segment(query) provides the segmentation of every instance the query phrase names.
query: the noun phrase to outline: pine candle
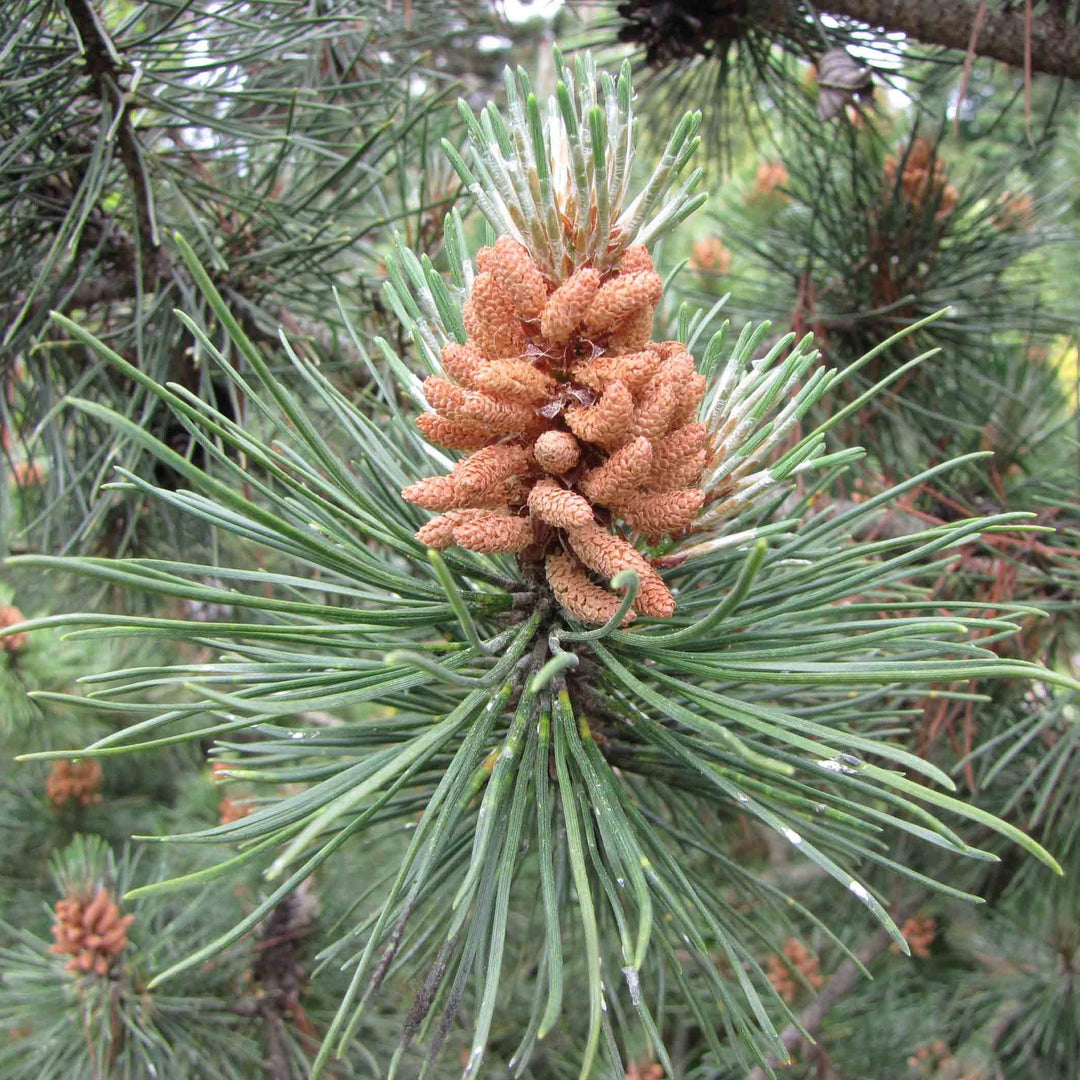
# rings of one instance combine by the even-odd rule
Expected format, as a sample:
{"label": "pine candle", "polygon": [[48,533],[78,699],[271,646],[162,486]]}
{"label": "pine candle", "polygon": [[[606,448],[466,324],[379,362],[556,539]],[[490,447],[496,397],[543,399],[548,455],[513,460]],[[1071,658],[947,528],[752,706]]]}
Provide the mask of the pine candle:
{"label": "pine candle", "polygon": [[[524,208],[497,205],[503,187],[495,182],[481,191],[471,170],[452,151],[452,159],[500,236],[477,253],[461,315],[462,332],[439,346],[436,372],[423,380],[422,395],[430,409],[416,423],[429,443],[468,453],[450,472],[405,487],[403,498],[438,515],[417,530],[416,537],[431,549],[459,546],[479,553],[514,554],[521,562],[543,567],[550,590],[563,609],[584,623],[603,623],[615,616],[620,600],[605,586],[623,569],[639,575],[635,612],[655,618],[669,617],[677,606],[671,592],[639,546],[684,534],[707,501],[700,482],[710,458],[710,438],[697,417],[707,386],[687,348],[677,341],[652,342],[653,319],[664,288],[645,243],[690,211],[701,200],[688,198],[696,179],[661,207],[658,202],[695,147],[693,117],[681,126],[674,156],[624,211],[629,175],[629,80],[625,70],[617,85],[606,77],[607,109],[595,105],[579,118],[569,100],[552,101],[545,128],[530,94],[526,107],[512,92],[511,105],[521,126],[517,143],[539,200]],[[480,169],[485,169],[482,143],[504,123],[493,110],[470,125]]]}

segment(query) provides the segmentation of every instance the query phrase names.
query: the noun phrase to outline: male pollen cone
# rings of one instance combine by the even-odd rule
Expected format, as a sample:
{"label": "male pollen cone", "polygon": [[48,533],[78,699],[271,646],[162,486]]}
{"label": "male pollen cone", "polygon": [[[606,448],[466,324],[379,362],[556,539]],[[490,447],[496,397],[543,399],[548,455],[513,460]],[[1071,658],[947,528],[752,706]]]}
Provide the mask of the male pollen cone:
{"label": "male pollen cone", "polygon": [[46,795],[53,807],[60,809],[70,804],[86,807],[101,800],[100,790],[103,779],[103,772],[100,763],[94,758],[88,758],[77,761],[70,761],[61,759],[54,761],[46,781]]}
{"label": "male pollen cone", "polygon": [[100,887],[92,898],[83,896],[70,896],[57,902],[55,908],[57,919],[51,930],[55,940],[49,950],[54,953],[71,955],[71,959],[64,965],[67,970],[82,974],[106,975],[118,956],[128,945],[126,930],[133,920],[133,915],[121,916],[118,907],[104,887]]}
{"label": "male pollen cone", "polygon": [[402,490],[405,500],[438,514],[416,532],[417,540],[431,548],[459,547],[542,562],[549,587],[563,609],[582,623],[603,624],[616,613],[621,599],[604,586],[622,569],[635,570],[640,580],[635,612],[654,618],[670,617],[676,600],[656,570],[630,540],[639,533],[654,543],[689,529],[705,498],[698,486],[710,453],[704,427],[695,418],[706,387],[684,345],[649,341],[654,312],[662,297],[662,283],[644,246],[629,246],[616,270],[604,275],[592,267],[580,267],[562,282],[545,277],[524,246],[506,236],[476,255],[478,273],[462,315],[468,340],[446,345],[441,352],[443,375],[425,379],[423,393],[432,410],[418,418],[418,429],[435,445],[468,452],[451,474],[423,479]]}
{"label": "male pollen cone", "polygon": [[895,190],[899,172],[899,186],[903,199],[918,216],[928,207],[933,207],[935,219],[943,218],[954,210],[959,197],[956,188],[947,182],[945,162],[937,156],[935,148],[926,138],[918,138],[910,146],[900,161],[896,155],[888,155],[885,161],[884,170],[887,187]]}

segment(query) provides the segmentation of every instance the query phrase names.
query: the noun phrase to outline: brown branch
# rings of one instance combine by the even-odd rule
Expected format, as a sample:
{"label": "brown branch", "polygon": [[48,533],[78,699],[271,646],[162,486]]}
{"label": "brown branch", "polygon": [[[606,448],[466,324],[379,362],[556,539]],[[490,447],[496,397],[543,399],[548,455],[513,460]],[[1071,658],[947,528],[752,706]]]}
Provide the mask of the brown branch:
{"label": "brown branch", "polygon": [[91,5],[91,0],[64,0],[83,46],[85,64],[93,93],[100,100],[108,100],[118,118],[116,137],[120,160],[131,187],[137,238],[142,258],[142,282],[144,289],[152,290],[169,275],[172,263],[158,241],[152,208],[151,183],[144,166],[142,155],[130,117],[127,100],[122,87],[122,74],[115,63],[113,49]]}
{"label": "brown branch", "polygon": [[[977,39],[977,55],[998,60],[1020,69],[1026,69],[1026,46],[1030,43],[1030,70],[1080,81],[1080,25],[1052,13],[1030,19],[1030,38],[1027,33],[1027,17],[1024,10],[1006,10],[1000,6],[994,11],[987,11]],[[967,3],[932,0],[826,0],[818,7],[829,14],[849,17],[887,31],[899,31],[926,44],[967,51],[977,10]]]}
{"label": "brown branch", "polygon": [[[818,993],[815,999],[798,1017],[799,1026],[791,1024],[780,1034],[781,1041],[788,1053],[793,1055],[805,1038],[804,1031],[812,1037],[816,1036],[832,1008],[853,989],[862,975],[855,961],[849,958],[844,960]],[[854,953],[861,965],[868,968],[874,959],[888,948],[893,938],[882,928],[875,933]],[[895,922],[901,924],[925,902],[929,894],[924,892],[900,905],[892,914]],[[758,1065],[747,1075],[746,1080],[767,1080],[767,1071]],[[767,1057],[770,1067],[774,1068],[781,1063],[774,1054]]]}
{"label": "brown branch", "polygon": [[275,1005],[264,999],[260,1012],[263,1020],[267,1049],[267,1059],[266,1064],[268,1080],[293,1080],[293,1073],[290,1067],[283,1032],[283,1021]]}
{"label": "brown branch", "polygon": [[307,882],[286,896],[269,914],[260,926],[255,956],[251,971],[251,979],[256,995],[256,1012],[262,1018],[266,1043],[267,1077],[271,1080],[294,1080],[285,1042],[286,1025],[302,1034],[316,1034],[299,1001],[304,975],[299,945],[309,933],[316,903]]}

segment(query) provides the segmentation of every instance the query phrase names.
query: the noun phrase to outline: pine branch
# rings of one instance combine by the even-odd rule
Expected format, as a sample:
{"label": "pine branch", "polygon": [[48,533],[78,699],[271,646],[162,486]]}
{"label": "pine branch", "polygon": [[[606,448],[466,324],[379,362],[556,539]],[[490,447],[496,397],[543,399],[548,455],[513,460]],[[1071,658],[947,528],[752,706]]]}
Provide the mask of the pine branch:
{"label": "pine branch", "polygon": [[[825,7],[829,14],[847,16],[887,31],[904,33],[924,43],[964,51],[969,47],[975,11],[971,4],[943,4],[936,0],[829,0]],[[1058,15],[1045,14],[1031,20],[1031,69],[1036,72],[1080,80],[1080,26]],[[1025,68],[1026,21],[1022,4],[1007,9],[987,10],[975,46],[977,56],[998,60],[1017,68]]]}
{"label": "pine branch", "polygon": [[[789,1054],[793,1054],[808,1035],[812,1037],[818,1033],[833,1007],[853,990],[861,976],[860,965],[867,968],[894,940],[885,929],[879,929],[854,953],[857,960],[847,959],[843,961],[809,1006],[800,1013],[797,1024],[790,1024],[779,1036]],[[928,899],[929,893],[921,892],[916,896],[900,905],[893,916],[896,923],[900,925]],[[767,1080],[768,1072],[758,1065],[747,1075],[746,1080]],[[776,1055],[768,1054],[770,1068],[782,1064]]]}
{"label": "pine branch", "polygon": [[[629,63],[612,79],[583,55],[572,72],[557,53],[557,93],[544,110],[523,73],[507,78],[508,111],[467,112],[472,165],[446,140],[455,167],[500,236],[470,259],[460,214],[447,216],[447,277],[403,246],[387,262],[386,300],[412,332],[424,381],[379,338],[374,358],[340,311],[376,389],[360,408],[285,338],[265,357],[207,268],[182,239],[177,248],[202,297],[182,322],[267,431],[161,382],[60,314],[57,329],[168,408],[193,441],[186,456],[124,414],[83,396],[72,405],[169,469],[167,488],[124,468],[123,484],[222,532],[221,561],[24,557],[13,566],[58,568],[230,614],[226,621],[93,613],[48,617],[0,630],[0,639],[64,624],[97,634],[162,633],[222,657],[216,661],[118,670],[91,696],[50,694],[70,707],[146,710],[143,719],[78,751],[48,749],[24,758],[103,757],[218,737],[230,779],[261,786],[250,814],[175,839],[245,845],[239,861],[272,849],[268,896],[184,960],[158,966],[148,992],[223,955],[261,923],[267,947],[251,982],[274,1008],[264,1038],[276,1073],[299,968],[274,911],[351,839],[392,844],[393,863],[374,875],[319,957],[323,970],[347,971],[349,981],[309,1075],[349,1051],[384,985],[427,966],[387,1073],[392,1078],[413,1042],[429,1043],[427,1071],[458,1018],[473,1014],[465,1076],[476,1076],[512,996],[509,972],[527,972],[533,1004],[514,1066],[525,1069],[535,1043],[563,1021],[580,1046],[580,1077],[609,1062],[623,1075],[612,1022],[636,1010],[667,1076],[675,1074],[653,1013],[670,982],[718,1061],[733,1051],[744,1069],[788,1050],[767,1017],[782,999],[747,940],[773,934],[765,909],[806,918],[839,945],[829,926],[727,851],[714,825],[735,816],[772,831],[871,912],[887,933],[863,946],[868,960],[904,936],[860,873],[877,864],[961,900],[972,895],[907,865],[907,837],[956,857],[987,858],[938,818],[946,811],[997,831],[1059,873],[1058,863],[1019,828],[953,796],[950,777],[899,740],[922,686],[1013,676],[1080,689],[1058,670],[1003,658],[973,642],[1016,633],[1019,605],[995,601],[991,620],[930,592],[960,543],[1028,521],[1020,512],[951,521],[896,538],[851,542],[862,518],[983,454],[938,464],[831,517],[810,510],[819,492],[862,451],[825,438],[872,390],[806,431],[803,422],[826,394],[898,343],[904,330],[839,371],[823,366],[809,336],[767,339],[769,324],[709,337],[699,364],[690,352],[711,316],[683,312],[677,341],[652,341],[652,317],[665,289],[645,247],[696,206],[697,170],[675,187],[697,143],[695,114],[679,121],[655,172],[631,201],[634,149]],[[232,872],[229,860],[129,892],[136,901]],[[798,1030],[816,1029],[863,968],[855,958]],[[822,478],[777,520],[786,492],[810,469]],[[710,1001],[720,1004],[729,1047],[719,1044]],[[296,721],[325,711],[343,719],[338,727]],[[542,934],[525,929],[540,892]],[[695,962],[698,989],[683,974],[683,953]],[[455,463],[442,450],[473,451]]]}

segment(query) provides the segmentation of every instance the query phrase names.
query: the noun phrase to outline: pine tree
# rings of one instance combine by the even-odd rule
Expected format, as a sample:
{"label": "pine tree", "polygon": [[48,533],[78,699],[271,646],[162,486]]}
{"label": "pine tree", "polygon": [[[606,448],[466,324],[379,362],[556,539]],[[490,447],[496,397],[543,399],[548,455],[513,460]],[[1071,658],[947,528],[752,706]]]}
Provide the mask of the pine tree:
{"label": "pine tree", "polygon": [[[133,361],[120,329],[71,305],[25,340],[58,341],[93,375],[49,421],[62,447],[92,425],[123,451],[109,497],[162,525],[126,557],[23,555],[8,563],[15,596],[0,595],[0,696],[8,729],[1,813],[17,843],[4,852],[0,1071],[15,1076],[491,1075],[762,1078],[792,1055],[791,1076],[1072,1076],[1080,1060],[1076,999],[1076,598],[1080,575],[1074,391],[1061,376],[1069,314],[1046,255],[1076,222],[1053,178],[1071,151],[1057,128],[1008,176],[980,173],[973,156],[992,138],[877,103],[861,73],[823,127],[802,77],[803,41],[815,28],[850,44],[854,23],[815,23],[800,5],[771,5],[791,20],[779,38],[733,34],[730,57],[765,57],[776,83],[720,65],[732,93],[783,95],[792,108],[765,157],[748,154],[741,134],[726,144],[741,177],[711,200],[698,189],[718,171],[717,120],[649,80],[635,98],[629,63],[599,72],[588,54],[555,63],[551,98],[508,69],[497,105],[434,119],[414,151],[407,116],[384,132],[388,172],[472,201],[476,218],[421,193],[391,245],[383,211],[359,260],[382,256],[387,281],[361,306],[328,292],[336,258],[358,269],[354,249],[315,252],[289,283],[306,321],[252,317],[264,294],[215,258],[202,230],[161,238],[185,303],[163,334],[196,363],[203,391]],[[920,101],[945,109],[958,82],[995,116],[1003,87],[909,55],[903,71],[930,74]],[[40,507],[24,482],[8,495],[24,551]],[[26,433],[35,417],[15,382],[5,430]],[[320,43],[337,13],[297,24],[298,42]],[[698,72],[716,62],[692,40],[676,59]],[[999,111],[1015,140],[1035,129],[1014,108]],[[420,117],[437,115],[438,85],[421,91]],[[380,172],[356,209],[395,183]]]}

